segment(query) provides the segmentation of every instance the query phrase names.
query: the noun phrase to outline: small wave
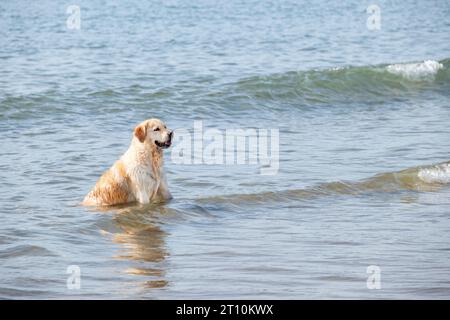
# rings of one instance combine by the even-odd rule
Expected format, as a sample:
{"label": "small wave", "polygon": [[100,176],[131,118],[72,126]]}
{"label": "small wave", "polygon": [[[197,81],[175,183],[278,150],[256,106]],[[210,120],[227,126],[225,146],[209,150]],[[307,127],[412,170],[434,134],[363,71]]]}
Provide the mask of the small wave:
{"label": "small wave", "polygon": [[12,258],[24,256],[56,256],[54,253],[43,247],[38,246],[34,245],[18,245],[4,250],[0,252],[0,258]]}
{"label": "small wave", "polygon": [[246,78],[230,86],[223,94],[230,94],[229,98],[242,97],[256,101],[264,101],[269,100],[287,103],[291,102],[296,105],[315,105],[341,103],[348,103],[349,99],[353,101],[374,102],[384,102],[392,98],[407,97],[413,93],[429,90],[435,90],[447,95],[450,81],[450,59],[439,61],[428,60],[420,63],[407,63],[371,66],[354,66],[316,70],[300,71]]}
{"label": "small wave", "polygon": [[426,60],[426,61],[419,63],[395,64],[387,66],[386,68],[388,72],[399,75],[411,80],[418,80],[433,79],[439,70],[443,69],[443,64],[437,61],[431,60]]}
{"label": "small wave", "polygon": [[[383,103],[399,98],[407,98],[418,93],[433,91],[449,97],[450,73],[450,58],[440,61],[428,60],[418,63],[405,63],[368,66],[352,66],[289,72],[244,78],[234,82],[207,84],[201,79],[193,79],[187,84],[176,84],[161,88],[151,88],[144,84],[134,84],[118,88],[101,88],[93,91],[89,88],[70,93],[52,90],[46,92],[15,96],[0,96],[0,120],[5,119],[21,120],[39,117],[43,118],[51,114],[73,114],[77,116],[94,113],[120,113],[127,117],[132,117],[135,110],[146,110],[151,104],[153,112],[160,112],[159,108],[169,100],[172,108],[164,108],[164,113],[173,112],[177,114],[181,112],[191,112],[186,107],[186,100],[194,99],[197,109],[202,105],[207,105],[200,110],[205,113],[231,112],[235,110],[258,109],[267,104],[273,109],[279,108],[284,110],[288,106],[295,107],[333,105],[342,103],[348,105],[348,101],[359,102],[363,105],[374,103]],[[90,111],[85,114],[84,109]]]}
{"label": "small wave", "polygon": [[199,203],[224,203],[237,205],[245,203],[247,204],[252,203],[280,202],[294,200],[305,200],[312,199],[323,196],[338,195],[354,195],[365,194],[373,192],[394,192],[407,190],[421,192],[438,191],[444,184],[450,184],[450,162],[442,163],[441,164],[423,167],[417,167],[395,172],[382,173],[361,181],[351,182],[343,182],[341,181],[321,184],[310,188],[286,190],[248,194],[220,196],[216,196],[198,199]]}
{"label": "small wave", "polygon": [[51,292],[44,290],[25,289],[19,288],[2,287],[0,289],[0,299],[12,299],[17,298],[22,299],[27,298],[32,299],[32,298],[36,299],[37,296],[44,296],[49,294]]}

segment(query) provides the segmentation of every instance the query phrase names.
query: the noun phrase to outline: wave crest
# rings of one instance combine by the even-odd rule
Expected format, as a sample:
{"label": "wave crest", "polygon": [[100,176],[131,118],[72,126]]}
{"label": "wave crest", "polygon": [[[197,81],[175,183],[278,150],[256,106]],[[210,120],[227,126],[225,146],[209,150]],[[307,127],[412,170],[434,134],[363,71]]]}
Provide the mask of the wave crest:
{"label": "wave crest", "polygon": [[435,183],[446,184],[450,183],[450,163],[444,163],[442,164],[426,168],[424,168],[420,169],[418,173],[418,177],[423,181],[427,183]]}
{"label": "wave crest", "polygon": [[427,60],[420,63],[416,63],[396,64],[388,65],[386,68],[388,72],[398,75],[400,75],[410,80],[424,80],[428,79],[432,80],[439,70],[443,69],[444,65],[437,61],[431,60]]}
{"label": "wave crest", "polygon": [[353,66],[337,68],[289,72],[264,76],[249,77],[232,84],[223,94],[229,96],[226,98],[241,97],[255,101],[259,101],[263,103],[268,100],[276,101],[285,106],[287,102],[296,105],[316,105],[340,103],[348,103],[349,99],[354,102],[360,101],[365,103],[370,102],[382,103],[400,97],[407,97],[415,93],[432,90],[448,96],[448,87],[450,83],[450,59],[440,61],[428,60],[418,63],[407,63],[371,66]]}

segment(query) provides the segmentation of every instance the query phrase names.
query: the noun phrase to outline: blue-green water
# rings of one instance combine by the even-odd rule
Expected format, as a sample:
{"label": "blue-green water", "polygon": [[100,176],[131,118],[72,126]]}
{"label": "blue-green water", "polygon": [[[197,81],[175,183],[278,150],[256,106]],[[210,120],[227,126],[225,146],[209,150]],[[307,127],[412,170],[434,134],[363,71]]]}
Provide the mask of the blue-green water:
{"label": "blue-green water", "polygon": [[[78,298],[125,299],[210,298],[450,298],[450,288],[450,5],[448,1],[377,1],[381,17],[379,31],[366,28],[368,0],[330,3],[323,1],[188,1],[130,1],[35,1],[4,1],[0,3],[0,298]],[[99,177],[127,148],[134,125],[151,116],[163,119],[170,128],[192,130],[195,120],[202,120],[204,128],[276,128],[280,132],[279,169],[277,175],[260,175],[260,165],[229,165],[181,164],[173,161],[170,148],[166,153],[165,166],[173,199],[169,204],[125,207],[99,210],[77,206]],[[80,6],[81,29],[68,29],[66,8],[71,4]],[[381,269],[381,289],[368,289],[366,268],[374,264]],[[66,283],[70,264],[81,269],[81,289],[69,289]]]}

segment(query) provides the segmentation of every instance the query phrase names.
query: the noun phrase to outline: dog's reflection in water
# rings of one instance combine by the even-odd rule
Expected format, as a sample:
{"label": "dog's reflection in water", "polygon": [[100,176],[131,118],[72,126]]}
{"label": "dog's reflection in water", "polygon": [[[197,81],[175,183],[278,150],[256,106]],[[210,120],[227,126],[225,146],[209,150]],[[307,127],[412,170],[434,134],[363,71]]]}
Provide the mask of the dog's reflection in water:
{"label": "dog's reflection in water", "polygon": [[145,287],[160,288],[167,286],[167,282],[164,278],[165,274],[164,261],[168,253],[165,247],[165,242],[166,232],[159,227],[161,217],[170,214],[172,210],[160,205],[155,204],[151,205],[142,205],[117,207],[113,220],[120,231],[111,234],[113,242],[123,245],[122,252],[114,258],[123,259],[136,262],[134,266],[126,269],[125,272],[132,275],[142,276],[151,278],[145,281]]}

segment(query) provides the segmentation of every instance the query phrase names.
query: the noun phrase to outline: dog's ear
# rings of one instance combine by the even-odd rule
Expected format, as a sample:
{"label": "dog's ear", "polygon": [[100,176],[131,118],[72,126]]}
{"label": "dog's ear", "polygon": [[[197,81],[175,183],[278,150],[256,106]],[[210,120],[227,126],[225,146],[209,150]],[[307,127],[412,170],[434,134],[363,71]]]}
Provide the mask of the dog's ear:
{"label": "dog's ear", "polygon": [[147,126],[145,125],[140,125],[136,127],[134,131],[134,134],[138,139],[142,144],[145,140],[147,132]]}

